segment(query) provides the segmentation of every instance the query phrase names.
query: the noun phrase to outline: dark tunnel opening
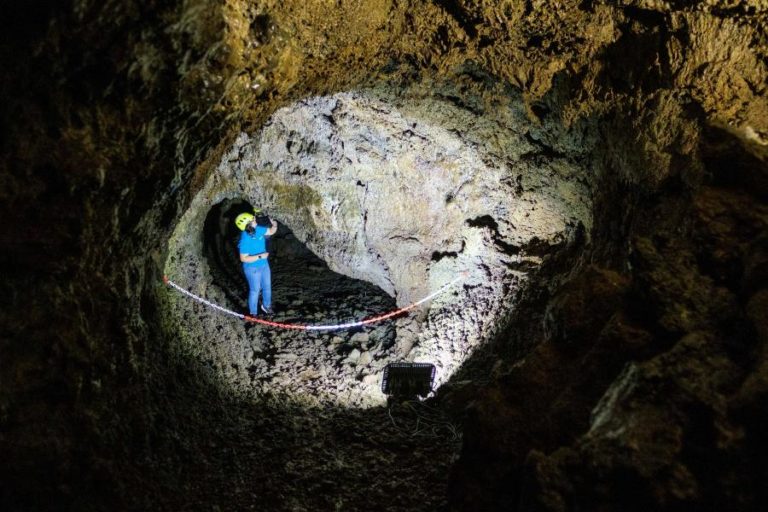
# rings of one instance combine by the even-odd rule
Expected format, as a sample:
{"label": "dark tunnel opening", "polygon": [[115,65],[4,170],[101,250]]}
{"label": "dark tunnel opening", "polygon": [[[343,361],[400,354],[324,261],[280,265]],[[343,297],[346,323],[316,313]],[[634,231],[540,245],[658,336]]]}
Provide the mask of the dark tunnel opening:
{"label": "dark tunnel opening", "polygon": [[[354,279],[332,271],[325,262],[299,241],[289,227],[275,218],[278,223],[278,231],[266,241],[272,275],[273,303],[277,320],[296,323],[341,323],[397,309],[395,299],[378,287],[365,281]],[[241,233],[234,223],[235,218],[242,212],[253,212],[254,207],[245,199],[227,199],[211,207],[206,217],[203,228],[203,254],[209,266],[212,282],[224,292],[231,307],[238,311],[246,312],[248,288],[239,259],[237,246]]]}
{"label": "dark tunnel opening", "polygon": [[253,211],[253,207],[247,202],[241,199],[227,199],[213,206],[206,217],[203,229],[203,253],[209,266],[213,282],[225,292],[229,301],[241,308],[242,299],[247,292],[247,285],[244,279],[237,251],[237,244],[240,232],[233,222],[240,213]]}

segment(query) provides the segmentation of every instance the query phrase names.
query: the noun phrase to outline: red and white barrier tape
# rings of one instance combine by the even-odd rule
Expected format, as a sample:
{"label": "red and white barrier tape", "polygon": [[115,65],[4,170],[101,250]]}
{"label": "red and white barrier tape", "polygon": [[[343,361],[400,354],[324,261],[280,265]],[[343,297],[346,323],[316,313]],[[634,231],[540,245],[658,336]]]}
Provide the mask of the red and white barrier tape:
{"label": "red and white barrier tape", "polygon": [[446,284],[431,294],[409,305],[390,312],[362,320],[348,323],[332,325],[318,325],[294,324],[270,321],[261,319],[248,315],[241,314],[218,305],[203,298],[183,288],[172,281],[166,275],[163,278],[164,283],[185,295],[213,309],[249,322],[253,322],[273,327],[288,329],[325,331],[346,329],[371,324],[388,319],[415,308],[442,293],[450,287],[462,280],[469,274],[465,271],[460,276]]}

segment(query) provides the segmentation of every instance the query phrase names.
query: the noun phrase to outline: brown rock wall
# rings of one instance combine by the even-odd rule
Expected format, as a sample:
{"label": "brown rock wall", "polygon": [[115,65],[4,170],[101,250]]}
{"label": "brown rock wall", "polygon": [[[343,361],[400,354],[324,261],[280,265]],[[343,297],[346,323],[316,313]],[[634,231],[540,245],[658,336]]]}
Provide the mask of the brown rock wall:
{"label": "brown rock wall", "polygon": [[[504,88],[520,89],[547,150],[569,155],[595,174],[595,229],[574,273],[590,262],[630,284],[627,292],[589,286],[590,279],[577,277],[557,293],[563,271],[546,275],[518,329],[540,344],[522,362],[502,361],[503,375],[480,392],[467,422],[464,453],[455,468],[454,508],[511,507],[546,509],[666,509],[715,505],[731,509],[757,509],[764,502],[765,392],[764,336],[766,149],[768,134],[766,2],[532,2],[436,1],[248,2],[232,0],[65,2],[54,6],[13,0],[4,6],[0,120],[0,266],[0,453],[4,454],[0,500],[8,509],[201,508],[216,501],[240,509],[251,500],[245,484],[229,489],[231,467],[262,467],[246,456],[204,446],[210,438],[226,444],[241,435],[235,427],[205,422],[211,417],[239,416],[213,385],[196,388],[199,379],[157,334],[156,285],[166,237],[191,195],[240,128],[255,129],[278,107],[304,96],[336,92],[383,81],[431,84],[434,76],[458,81],[487,108],[505,99]],[[574,348],[547,341],[540,325],[548,303],[552,333],[578,333]],[[578,146],[579,133],[596,130],[604,144],[589,156]],[[267,509],[290,505],[264,485]],[[192,469],[197,488],[167,466]],[[473,82],[497,81],[495,94]]]}

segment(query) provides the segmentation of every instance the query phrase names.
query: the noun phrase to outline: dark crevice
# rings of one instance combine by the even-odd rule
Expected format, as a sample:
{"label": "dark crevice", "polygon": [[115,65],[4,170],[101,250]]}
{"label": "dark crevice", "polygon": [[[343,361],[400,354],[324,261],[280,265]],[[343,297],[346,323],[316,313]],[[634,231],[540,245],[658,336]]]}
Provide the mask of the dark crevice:
{"label": "dark crevice", "polygon": [[431,257],[431,261],[436,262],[440,261],[441,260],[446,257],[455,258],[458,256],[458,252],[454,251],[450,251],[440,252],[437,251],[433,252]]}
{"label": "dark crevice", "polygon": [[548,113],[549,115],[550,109],[545,104],[540,102],[536,102],[531,105],[531,109],[534,114],[540,119],[544,118]]}
{"label": "dark crevice", "polygon": [[473,219],[469,219],[465,222],[471,227],[488,228],[491,232],[493,241],[500,251],[508,255],[516,255],[520,253],[520,247],[514,245],[504,241],[498,230],[498,224],[493,217],[489,215],[485,215]]}
{"label": "dark crevice", "polygon": [[476,25],[482,22],[480,18],[470,15],[457,0],[434,0],[435,4],[443,8],[457,23],[466,33],[469,37],[473,38],[477,37],[478,33]]}
{"label": "dark crevice", "polygon": [[530,37],[526,43],[526,47],[527,46],[531,48],[540,48],[542,45],[544,37],[540,35],[535,35]]}
{"label": "dark crevice", "polygon": [[205,220],[203,232],[203,253],[208,262],[213,283],[223,290],[231,304],[240,304],[244,295],[247,291],[242,273],[237,250],[237,243],[241,232],[234,224],[234,220],[240,213],[253,211],[253,207],[246,200],[226,200],[212,207]]}
{"label": "dark crevice", "polygon": [[725,130],[711,126],[704,130],[704,141],[701,145],[703,163],[712,185],[732,190],[747,190],[752,195],[764,201],[768,198],[768,163],[746,150],[745,145],[736,137]]}
{"label": "dark crevice", "polygon": [[[537,148],[536,150],[524,153],[520,155],[520,160],[525,161],[539,162],[544,160],[560,158],[565,158],[566,154],[558,151],[533,137],[529,131],[525,135],[526,140]],[[536,108],[543,116],[546,112],[540,106]],[[538,114],[534,109],[534,113]]]}
{"label": "dark crevice", "polygon": [[465,222],[471,227],[487,227],[491,229],[494,233],[498,233],[498,225],[494,218],[489,215],[485,215],[473,219],[469,219]]}
{"label": "dark crevice", "polygon": [[[624,10],[629,20],[622,29],[623,33],[618,40],[606,48],[601,59],[617,63],[605,69],[601,77],[607,86],[617,91],[628,93],[639,90],[650,92],[663,88],[671,87],[672,83],[669,77],[673,75],[669,61],[668,42],[671,37],[665,18],[664,13],[629,7]],[[680,30],[673,35],[677,37],[686,37],[685,30]]]}
{"label": "dark crevice", "polygon": [[594,0],[582,0],[579,5],[578,8],[583,11],[591,13],[595,12],[594,11]]}
{"label": "dark crevice", "polygon": [[251,36],[255,40],[262,44],[268,43],[271,38],[271,34],[274,30],[271,17],[267,14],[260,14],[255,16],[249,27]]}
{"label": "dark crevice", "polygon": [[639,22],[649,27],[660,26],[665,23],[666,15],[662,12],[631,6],[627,6],[623,9],[626,16],[631,19]]}
{"label": "dark crevice", "polygon": [[461,248],[457,251],[434,251],[431,257],[431,261],[437,262],[447,257],[451,258],[455,258],[464,251],[466,244],[463,240],[461,246]]}

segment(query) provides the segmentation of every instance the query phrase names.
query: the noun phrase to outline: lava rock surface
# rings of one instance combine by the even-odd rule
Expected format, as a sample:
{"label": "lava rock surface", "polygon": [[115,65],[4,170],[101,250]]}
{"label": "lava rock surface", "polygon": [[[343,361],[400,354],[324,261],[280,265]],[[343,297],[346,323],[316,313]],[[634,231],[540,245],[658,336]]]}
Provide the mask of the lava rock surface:
{"label": "lava rock surface", "polygon": [[[768,409],[766,199],[768,195],[768,8],[764,1],[480,2],[474,0],[317,2],[220,0],[23,2],[5,2],[0,47],[4,71],[0,77],[0,398],[0,506],[4,510],[624,510],[762,510],[766,502]],[[398,105],[452,104],[456,121],[482,120],[504,125],[497,112],[519,112],[527,129],[520,134],[531,148],[502,148],[537,169],[559,160],[552,182],[587,191],[564,205],[589,205],[561,240],[528,240],[523,261],[506,270],[500,257],[489,266],[492,291],[465,292],[492,300],[480,310],[501,327],[480,336],[447,381],[429,403],[354,408],[296,401],[295,396],[254,392],[247,369],[225,366],[266,343],[257,329],[220,339],[201,330],[220,321],[188,305],[173,305],[161,277],[169,264],[194,290],[235,306],[239,294],[210,271],[202,245],[205,217],[223,200],[270,200],[254,191],[221,194],[210,182],[243,161],[234,148],[260,149],[259,133],[275,143],[273,163],[307,161],[313,135],[265,126],[284,108],[298,122],[309,105],[376,90]],[[434,251],[446,272],[461,244],[427,244],[399,284],[368,252],[309,238],[319,225],[288,219],[297,208],[272,204],[280,220],[332,268],[343,248],[357,262],[370,261],[366,278],[340,266],[331,269],[375,283],[400,305],[444,279],[429,279]],[[517,232],[489,211],[473,219],[479,247],[508,250]],[[509,197],[501,206],[511,211],[531,180],[547,177],[534,171],[517,183],[496,183]],[[425,323],[412,332],[414,345],[398,344],[407,331],[395,328],[393,348],[417,351]],[[332,219],[321,195],[315,203],[323,228]],[[526,274],[522,284],[494,280],[516,272]],[[478,141],[493,146],[494,128]]]}

